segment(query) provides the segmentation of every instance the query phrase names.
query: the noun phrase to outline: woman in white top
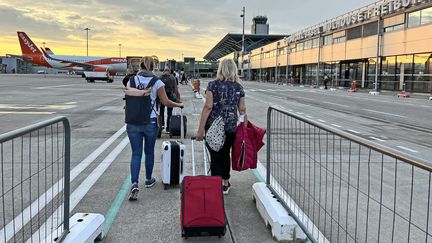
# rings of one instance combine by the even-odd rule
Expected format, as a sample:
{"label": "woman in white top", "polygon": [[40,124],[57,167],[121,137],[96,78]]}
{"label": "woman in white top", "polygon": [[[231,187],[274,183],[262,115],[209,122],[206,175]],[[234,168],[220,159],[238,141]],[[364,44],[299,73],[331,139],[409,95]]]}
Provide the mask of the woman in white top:
{"label": "woman in white top", "polygon": [[[143,141],[144,143],[145,162],[146,174],[145,187],[148,188],[152,187],[155,183],[155,179],[152,175],[154,163],[154,150],[156,138],[159,130],[157,122],[156,103],[156,98],[159,97],[161,103],[168,107],[183,107],[183,104],[174,102],[168,99],[165,91],[164,84],[161,80],[157,80],[152,87],[145,88],[155,75],[152,73],[154,66],[153,57],[147,56],[142,58],[140,65],[141,70],[137,74],[136,76],[132,76],[124,89],[124,93],[128,96],[146,96],[150,95],[151,99],[152,109],[150,117],[150,123],[142,125],[132,124],[127,123],[127,132],[130,142],[132,151],[131,164],[131,181],[132,185],[130,191],[129,200],[136,200],[138,193],[138,183],[143,147]],[[132,88],[130,84],[131,82],[135,82],[135,86],[139,88]]]}

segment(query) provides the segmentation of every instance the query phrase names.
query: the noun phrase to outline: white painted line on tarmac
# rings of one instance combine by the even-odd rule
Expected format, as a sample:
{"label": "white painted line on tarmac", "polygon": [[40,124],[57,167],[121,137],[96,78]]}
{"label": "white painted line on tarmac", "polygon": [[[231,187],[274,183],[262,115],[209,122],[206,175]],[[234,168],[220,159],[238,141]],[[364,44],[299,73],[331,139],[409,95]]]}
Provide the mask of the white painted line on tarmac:
{"label": "white painted line on tarmac", "polygon": [[[52,199],[58,195],[58,193],[64,189],[62,188],[63,182],[63,178],[56,183],[52,186],[36,200],[32,202],[32,204],[23,210],[20,214],[16,216],[14,220],[7,224],[6,227],[0,230],[0,235],[4,235],[5,228],[6,230],[6,241],[9,241],[13,237],[14,227],[16,232],[21,230],[22,226],[27,224],[31,219],[39,213],[38,209],[43,209]],[[72,170],[70,174],[70,180],[71,182],[85,169],[101,154],[121,135],[125,132],[127,126],[123,126],[113,135],[82,161],[76,166]],[[58,188],[62,189],[59,191]]]}
{"label": "white painted line on tarmac", "polygon": [[320,119],[317,120],[320,122],[325,123],[327,121]]}
{"label": "white painted line on tarmac", "polygon": [[69,84],[65,85],[61,85],[49,86],[45,86],[35,87],[32,89],[39,89],[54,88],[58,88],[63,87],[74,86],[77,84]]}
{"label": "white painted line on tarmac", "polygon": [[384,142],[385,142],[385,140],[371,136],[368,138],[370,138],[377,141]]}
{"label": "white painted line on tarmac", "polygon": [[360,132],[350,129],[347,130],[349,131],[356,134],[360,134]]}
{"label": "white painted line on tarmac", "polygon": [[[70,200],[70,212],[74,211],[73,210],[83,198],[102,175],[110,165],[118,156],[124,149],[129,143],[128,137],[125,137],[100,164],[96,167],[80,185],[71,193]],[[57,222],[56,220],[51,219],[57,217],[62,213],[63,208],[64,207],[60,206],[33,235],[31,239],[39,242],[46,237],[45,233],[45,229],[51,229],[58,225],[51,225],[52,221]],[[50,232],[50,230],[47,231]]]}
{"label": "white painted line on tarmac", "polygon": [[348,105],[344,105],[336,103],[330,102],[325,102],[327,101],[323,102],[324,103],[332,105],[334,105],[342,107],[350,107]]}
{"label": "white painted line on tarmac", "polygon": [[64,104],[68,105],[73,105],[78,103],[76,102],[68,102]]}
{"label": "white painted line on tarmac", "polygon": [[331,124],[331,125],[336,127],[341,128],[342,126],[335,124]]}
{"label": "white painted line on tarmac", "polygon": [[34,112],[18,111],[0,111],[0,114],[7,114],[24,115],[46,115],[55,114],[55,112]]}
{"label": "white painted line on tarmac", "polygon": [[418,151],[412,149],[402,146],[397,146],[398,148],[414,153],[418,153]]}
{"label": "white painted line on tarmac", "polygon": [[406,116],[399,115],[385,112],[378,111],[374,110],[366,109],[362,109],[362,110],[371,112],[376,113],[387,115],[392,116],[404,118],[406,118]]}
{"label": "white painted line on tarmac", "polygon": [[315,117],[308,115],[305,116],[308,118],[313,119]]}

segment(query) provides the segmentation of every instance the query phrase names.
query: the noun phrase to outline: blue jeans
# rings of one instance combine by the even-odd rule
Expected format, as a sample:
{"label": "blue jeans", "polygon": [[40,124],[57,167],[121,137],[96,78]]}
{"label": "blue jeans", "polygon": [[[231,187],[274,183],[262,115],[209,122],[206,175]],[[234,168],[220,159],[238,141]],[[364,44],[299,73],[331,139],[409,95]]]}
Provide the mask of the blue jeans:
{"label": "blue jeans", "polygon": [[138,183],[143,149],[143,139],[144,141],[145,164],[146,172],[146,179],[151,179],[154,165],[154,149],[157,135],[158,131],[157,120],[156,118],[152,118],[152,123],[144,125],[140,125],[128,124],[126,129],[130,142],[132,151],[131,164],[130,168],[131,170],[131,183]]}

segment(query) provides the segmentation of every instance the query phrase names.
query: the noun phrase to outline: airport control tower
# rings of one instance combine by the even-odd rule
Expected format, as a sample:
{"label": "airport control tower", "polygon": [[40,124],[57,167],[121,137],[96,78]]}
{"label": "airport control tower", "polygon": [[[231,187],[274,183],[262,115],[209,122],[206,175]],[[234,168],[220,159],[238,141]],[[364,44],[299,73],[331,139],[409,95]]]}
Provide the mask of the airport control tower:
{"label": "airport control tower", "polygon": [[255,16],[253,19],[253,23],[251,27],[251,34],[262,35],[268,35],[269,33],[269,24],[267,24],[267,20],[268,20],[266,16]]}

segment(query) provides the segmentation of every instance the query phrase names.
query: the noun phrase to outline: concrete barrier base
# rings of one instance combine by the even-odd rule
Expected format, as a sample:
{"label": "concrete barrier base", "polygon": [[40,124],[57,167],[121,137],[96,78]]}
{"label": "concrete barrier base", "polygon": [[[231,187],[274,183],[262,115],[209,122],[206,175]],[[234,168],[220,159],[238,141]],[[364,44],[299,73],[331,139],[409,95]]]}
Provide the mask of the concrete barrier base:
{"label": "concrete barrier base", "polygon": [[306,240],[306,236],[296,222],[288,213],[278,200],[271,192],[267,187],[265,183],[261,182],[258,182],[253,185],[253,197],[256,203],[258,211],[264,220],[266,225],[271,228],[272,235],[277,241],[282,241]]}
{"label": "concrete barrier base", "polygon": [[80,242],[87,243],[92,243],[96,240],[102,240],[103,236],[103,227],[105,219],[103,215],[99,214],[91,213],[75,213],[70,219],[70,233],[66,237],[63,242],[68,243]]}

